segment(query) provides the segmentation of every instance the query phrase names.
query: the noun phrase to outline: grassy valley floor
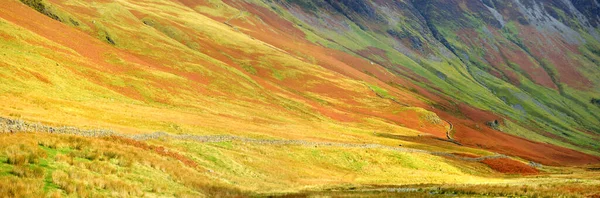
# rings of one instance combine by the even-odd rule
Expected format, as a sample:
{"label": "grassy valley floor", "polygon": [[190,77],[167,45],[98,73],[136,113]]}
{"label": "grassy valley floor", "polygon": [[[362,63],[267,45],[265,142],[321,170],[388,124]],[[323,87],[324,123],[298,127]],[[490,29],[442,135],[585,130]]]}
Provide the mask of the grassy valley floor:
{"label": "grassy valley floor", "polygon": [[278,197],[349,196],[371,197],[392,196],[404,197],[473,196],[501,196],[584,197],[598,195],[600,191],[600,172],[595,167],[538,167],[536,173],[500,173],[485,163],[461,158],[378,148],[347,147],[323,144],[264,144],[237,140],[211,141],[197,141],[165,137],[143,141],[119,136],[90,137],[42,132],[0,134],[0,155],[0,194],[19,197],[71,196],[86,197],[138,197],[142,196],[207,197],[225,196],[252,197],[274,196]]}

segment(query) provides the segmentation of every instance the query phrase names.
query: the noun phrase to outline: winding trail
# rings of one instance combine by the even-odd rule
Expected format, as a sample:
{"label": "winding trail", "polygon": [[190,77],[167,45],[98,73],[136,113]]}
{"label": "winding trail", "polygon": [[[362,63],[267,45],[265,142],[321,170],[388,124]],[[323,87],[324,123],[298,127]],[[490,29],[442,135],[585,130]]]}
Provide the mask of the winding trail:
{"label": "winding trail", "polygon": [[454,129],[454,127],[453,125],[450,121],[446,120],[441,119],[444,121],[448,123],[450,127],[449,128],[446,132],[447,139],[448,139],[447,141],[451,142],[458,145],[462,146],[463,145],[452,137],[452,134],[451,134]]}
{"label": "winding trail", "polygon": [[450,121],[444,120],[444,121],[448,123],[450,127],[449,128],[446,133],[447,138],[450,140],[454,140],[452,136],[451,138],[451,132],[454,128],[453,129],[453,125]]}
{"label": "winding trail", "polygon": [[143,141],[166,138],[204,143],[235,142],[233,141],[252,144],[267,145],[291,145],[313,147],[328,147],[347,148],[370,149],[384,149],[407,153],[420,153],[452,158],[460,160],[479,162],[488,159],[508,158],[508,156],[498,154],[489,156],[478,157],[476,158],[459,156],[451,153],[430,151],[418,149],[390,146],[378,144],[345,143],[335,142],[317,142],[302,140],[288,140],[266,139],[259,139],[235,136],[231,135],[188,135],[190,134],[176,135],[170,134],[163,132],[157,132],[146,134],[142,134],[130,135],[118,133],[111,130],[83,130],[73,127],[54,127],[43,125],[39,123],[30,123],[19,120],[8,119],[0,117],[0,133],[33,133],[38,132],[56,134],[64,134],[88,137],[101,137],[116,136],[133,139],[139,141]]}
{"label": "winding trail", "polygon": [[[367,87],[379,97],[383,99],[388,99],[397,104],[401,106],[408,107],[410,107],[410,105],[397,101],[395,98],[391,97],[386,97],[382,95],[372,88],[372,87],[365,83],[362,83]],[[463,145],[451,136],[451,132],[454,130],[454,126],[453,125],[450,121],[441,119],[444,121],[448,123],[450,127],[446,132],[446,134],[447,140],[444,140],[461,146]]]}

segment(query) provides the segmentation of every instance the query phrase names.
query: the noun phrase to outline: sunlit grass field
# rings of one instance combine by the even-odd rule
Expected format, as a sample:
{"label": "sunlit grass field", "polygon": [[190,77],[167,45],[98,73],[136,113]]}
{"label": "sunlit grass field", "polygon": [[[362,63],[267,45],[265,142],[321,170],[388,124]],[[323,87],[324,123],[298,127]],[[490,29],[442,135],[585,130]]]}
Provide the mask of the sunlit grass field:
{"label": "sunlit grass field", "polygon": [[120,137],[88,138],[69,135],[55,135],[40,133],[1,134],[0,152],[0,194],[20,197],[24,196],[31,197],[71,195],[88,197],[123,196],[195,196],[251,196],[309,194],[338,195],[359,195],[366,194],[398,196],[403,194],[388,192],[384,189],[403,188],[421,188],[420,194],[427,195],[432,189],[441,194],[508,196],[581,196],[597,194],[600,176],[595,172],[581,168],[543,168],[540,175],[526,176],[497,174],[483,163],[468,162],[426,154],[404,153],[386,150],[295,146],[291,145],[257,145],[242,142],[202,143],[191,141],[168,139],[141,142]]}
{"label": "sunlit grass field", "polygon": [[[255,145],[239,142],[207,143],[167,139],[142,142],[115,137],[97,138],[88,138],[65,135],[54,135],[39,133],[22,133],[12,135],[6,134],[1,136],[0,172],[3,195],[39,197],[46,196],[72,195],[90,197],[121,196],[194,196],[277,195],[316,192],[335,189],[352,193],[351,189],[369,190],[375,184],[388,187],[410,185],[427,190],[432,184],[447,193],[454,192],[495,195],[529,195],[526,189],[533,191],[542,190],[542,195],[584,195],[599,193],[594,190],[600,184],[598,174],[579,168],[545,168],[542,175],[522,177],[498,174],[483,164],[474,162],[464,162],[436,156],[372,149],[321,148],[288,145],[276,146]],[[576,190],[559,191],[567,188]]]}

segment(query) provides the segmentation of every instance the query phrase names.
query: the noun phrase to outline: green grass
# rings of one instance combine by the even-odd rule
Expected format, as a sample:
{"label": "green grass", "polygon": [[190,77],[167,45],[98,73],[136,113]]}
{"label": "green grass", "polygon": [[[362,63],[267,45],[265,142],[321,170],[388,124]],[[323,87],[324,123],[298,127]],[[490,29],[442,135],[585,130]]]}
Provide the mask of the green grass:
{"label": "green grass", "polygon": [[375,85],[373,85],[369,84],[368,86],[377,94],[380,96],[382,96],[384,98],[390,99],[394,99],[394,97],[390,95],[390,93],[386,90],[382,88]]}
{"label": "green grass", "polygon": [[11,175],[10,171],[12,170],[12,166],[10,166],[7,162],[8,158],[6,156],[2,155],[0,155],[0,176],[7,176]]}

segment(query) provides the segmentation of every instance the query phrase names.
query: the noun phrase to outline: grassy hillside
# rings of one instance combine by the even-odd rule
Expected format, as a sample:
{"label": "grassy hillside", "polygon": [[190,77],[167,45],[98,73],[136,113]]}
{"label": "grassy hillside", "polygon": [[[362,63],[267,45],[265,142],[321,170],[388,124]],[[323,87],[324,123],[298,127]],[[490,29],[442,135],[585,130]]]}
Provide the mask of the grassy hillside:
{"label": "grassy hillside", "polygon": [[[320,191],[328,189],[364,189],[368,191],[374,184],[395,186],[421,184],[453,184],[438,189],[443,193],[502,193],[519,195],[527,192],[520,189],[529,188],[534,191],[548,185],[559,186],[570,186],[571,179],[553,175],[559,173],[552,169],[541,169],[546,173],[533,177],[522,178],[515,175],[506,177],[496,172],[485,164],[423,154],[398,152],[384,149],[347,148],[322,146],[318,147],[296,145],[260,145],[237,141],[210,143],[171,139],[155,140],[143,142],[115,136],[100,138],[88,138],[69,135],[52,135],[41,133],[25,133],[12,135],[3,135],[0,147],[4,151],[0,156],[1,194],[20,197],[59,196],[63,195],[92,197],[182,196],[258,196]],[[595,174],[579,169],[572,169],[569,177],[577,177],[582,184],[581,189],[593,189],[599,182]],[[470,191],[468,186],[475,185],[490,185],[491,191]],[[563,195],[588,195],[595,192],[575,190]],[[506,186],[520,186],[517,191],[502,189]],[[416,186],[428,192],[429,186]],[[587,174],[584,178],[579,174]],[[525,183],[530,187],[522,187]],[[274,168],[273,163],[279,164]]]}
{"label": "grassy hillside", "polygon": [[[379,186],[418,186],[420,194],[439,186],[435,193],[487,194],[473,189],[476,184],[494,186],[489,192],[531,196],[526,192],[507,190],[501,187],[527,185],[524,189],[545,189],[545,185],[578,188],[560,195],[586,196],[600,193],[582,189],[595,189],[599,181],[593,165],[599,163],[595,113],[589,109],[599,108],[578,99],[594,95],[595,91],[566,86],[544,88],[525,71],[517,74],[520,85],[512,84],[485,72],[485,67],[468,65],[420,25],[428,24],[407,16],[387,16],[411,25],[384,29],[385,25],[366,22],[385,20],[373,10],[356,10],[356,5],[337,4],[316,22],[309,13],[327,8],[321,1],[283,2],[220,0],[201,1],[179,0],[103,1],[9,0],[0,5],[0,124],[0,195],[21,197],[62,196],[107,197],[172,196],[176,197],[255,196],[281,195],[306,196],[336,189],[352,194],[352,189],[365,189],[366,194],[381,195],[370,190]],[[594,42],[568,60],[578,60],[589,70],[595,67]],[[508,42],[524,27],[515,24],[495,37],[497,43]],[[440,33],[457,47],[469,48],[468,42],[450,38],[451,30]],[[406,36],[403,41],[422,50],[401,48],[390,35]],[[569,177],[579,178],[585,186],[571,185]],[[343,17],[369,16],[358,21]],[[323,29],[322,24],[334,24],[332,29]],[[498,127],[486,124],[496,119]]]}
{"label": "grassy hillside", "polygon": [[[448,100],[452,103],[464,103],[477,108],[490,111],[510,122],[525,126],[518,133],[511,129],[503,132],[524,137],[540,136],[551,137],[534,139],[596,155],[598,123],[597,107],[589,102],[597,94],[597,55],[589,52],[599,42],[596,36],[597,28],[581,28],[589,25],[583,19],[570,16],[557,20],[549,16],[551,22],[536,21],[523,12],[533,8],[520,8],[521,3],[491,3],[458,1],[384,2],[361,1],[354,3],[344,1],[335,3],[317,1],[302,3],[294,2],[264,5],[275,12],[279,12],[306,33],[306,38],[312,42],[341,50],[369,60],[373,66],[380,66],[397,76],[408,78],[417,85],[434,94],[447,96],[453,99],[433,99],[433,103],[445,106],[442,110],[457,109],[455,105],[447,105]],[[551,8],[557,12],[575,12],[569,7],[556,2],[542,2],[546,9]],[[393,84],[395,79],[376,74],[379,78]],[[541,15],[549,15],[545,11],[533,10]],[[570,17],[573,23],[560,23]],[[314,4],[318,4],[319,12],[314,12]],[[478,124],[483,124],[494,120],[486,120]],[[555,24],[551,28],[547,23]]]}

